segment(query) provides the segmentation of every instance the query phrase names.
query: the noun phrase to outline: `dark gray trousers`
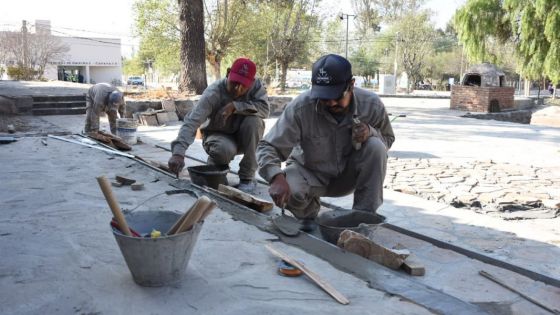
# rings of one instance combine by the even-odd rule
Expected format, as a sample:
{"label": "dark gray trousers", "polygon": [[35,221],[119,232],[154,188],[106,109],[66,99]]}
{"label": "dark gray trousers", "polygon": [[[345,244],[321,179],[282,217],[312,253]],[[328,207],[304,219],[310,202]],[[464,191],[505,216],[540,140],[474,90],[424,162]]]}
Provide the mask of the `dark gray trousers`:
{"label": "dark gray trousers", "polygon": [[362,144],[362,148],[352,152],[346,167],[339,177],[333,179],[324,186],[311,186],[299,170],[302,166],[294,162],[285,168],[286,177],[291,191],[291,195],[286,208],[292,212],[294,216],[300,219],[316,217],[320,209],[320,197],[324,196],[331,197],[340,197],[354,193],[353,210],[367,211],[375,213],[377,209],[383,202],[383,184],[386,172],[387,160],[387,149],[381,140],[376,137],[372,137]]}
{"label": "dark gray trousers", "polygon": [[243,158],[240,162],[239,176],[240,180],[252,180],[258,167],[256,156],[256,149],[258,142],[262,139],[265,127],[264,120],[256,116],[243,116],[238,128],[234,133],[229,134],[212,131],[213,132],[205,132],[203,140],[203,146],[208,155],[208,164],[213,165],[229,165],[230,161],[238,154],[243,154]]}

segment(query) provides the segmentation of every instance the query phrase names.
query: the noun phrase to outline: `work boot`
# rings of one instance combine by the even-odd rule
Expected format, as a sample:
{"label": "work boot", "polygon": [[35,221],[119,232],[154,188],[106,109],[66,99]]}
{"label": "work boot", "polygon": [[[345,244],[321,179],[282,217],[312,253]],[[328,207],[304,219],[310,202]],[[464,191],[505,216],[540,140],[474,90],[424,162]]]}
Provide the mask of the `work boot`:
{"label": "work boot", "polygon": [[250,180],[240,180],[240,183],[235,187],[238,189],[246,193],[251,194],[255,191],[257,183],[256,180],[252,179]]}
{"label": "work boot", "polygon": [[311,232],[315,230],[317,226],[315,219],[311,218],[307,218],[309,219],[301,219],[300,222],[300,230],[306,232]]}

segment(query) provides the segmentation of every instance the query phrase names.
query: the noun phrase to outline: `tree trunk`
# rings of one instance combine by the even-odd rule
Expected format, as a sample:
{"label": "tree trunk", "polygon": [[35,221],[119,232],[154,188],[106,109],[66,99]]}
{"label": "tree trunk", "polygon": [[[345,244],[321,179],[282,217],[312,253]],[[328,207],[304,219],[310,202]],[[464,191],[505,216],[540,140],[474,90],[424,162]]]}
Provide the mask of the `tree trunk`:
{"label": "tree trunk", "polygon": [[281,68],[280,85],[281,89],[281,93],[284,93],[286,90],[286,80],[288,68],[288,63],[286,62],[281,61],[280,64]]}
{"label": "tree trunk", "polygon": [[178,0],[179,8],[181,36],[181,44],[180,57],[181,67],[179,89],[182,92],[186,92],[200,94],[205,90],[207,86],[205,60],[204,18],[204,11],[203,0]]}

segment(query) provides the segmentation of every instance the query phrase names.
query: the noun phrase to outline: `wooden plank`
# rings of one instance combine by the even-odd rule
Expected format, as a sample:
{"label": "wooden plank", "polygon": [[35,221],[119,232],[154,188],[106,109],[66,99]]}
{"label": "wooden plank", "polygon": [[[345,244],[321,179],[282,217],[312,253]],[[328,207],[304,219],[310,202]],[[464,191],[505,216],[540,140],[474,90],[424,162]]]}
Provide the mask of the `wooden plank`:
{"label": "wooden plank", "polygon": [[412,254],[406,258],[403,263],[401,267],[404,271],[413,276],[424,276],[425,274],[425,268],[423,264],[419,261],[417,256],[416,256]]}
{"label": "wooden plank", "polygon": [[264,246],[274,255],[283,260],[287,262],[293,266],[299,269],[321,288],[330,295],[338,302],[344,305],[350,304],[350,301],[333,287],[319,276],[319,275],[309,269],[302,263],[296,260],[284,253],[274,248],[269,244]]}
{"label": "wooden plank", "polygon": [[250,208],[262,213],[272,210],[274,205],[270,202],[253,196],[252,195],[232,187],[220,184],[218,188],[218,192],[222,195],[232,200],[242,204]]}
{"label": "wooden plank", "polygon": [[205,214],[205,211],[212,202],[208,197],[202,196],[196,200],[194,204],[178,219],[172,227],[168,230],[167,235],[171,235],[180,233],[186,231],[192,227],[195,223],[199,221],[201,217]]}

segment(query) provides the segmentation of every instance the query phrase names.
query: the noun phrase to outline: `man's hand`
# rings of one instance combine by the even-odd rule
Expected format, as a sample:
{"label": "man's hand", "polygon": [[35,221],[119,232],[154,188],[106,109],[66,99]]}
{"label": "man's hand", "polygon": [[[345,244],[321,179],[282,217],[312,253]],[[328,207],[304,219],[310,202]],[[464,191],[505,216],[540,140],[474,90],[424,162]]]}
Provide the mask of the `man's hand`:
{"label": "man's hand", "polygon": [[275,204],[279,207],[283,207],[288,201],[290,197],[291,193],[290,188],[284,174],[280,173],[274,177],[270,185],[269,193],[273,200]]}
{"label": "man's hand", "polygon": [[368,125],[362,122],[360,122],[360,123],[353,126],[352,129],[352,140],[355,142],[362,143],[366,141],[370,136],[370,131]]}
{"label": "man's hand", "polygon": [[216,117],[218,119],[217,124],[220,127],[225,127],[225,124],[226,126],[228,120],[235,111],[235,107],[233,102],[230,102],[222,108],[219,111]]}
{"label": "man's hand", "polygon": [[184,167],[185,166],[184,157],[184,156],[177,154],[173,154],[171,158],[169,159],[168,164],[169,168],[173,173],[178,175]]}

